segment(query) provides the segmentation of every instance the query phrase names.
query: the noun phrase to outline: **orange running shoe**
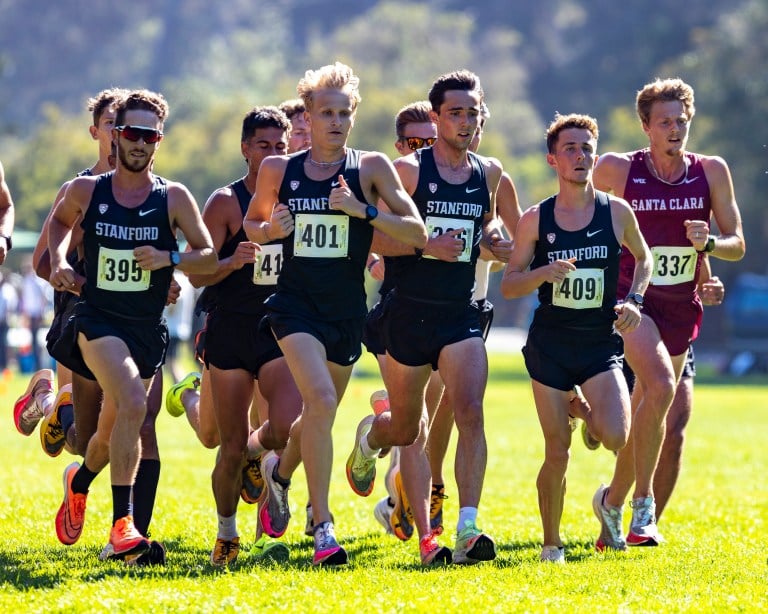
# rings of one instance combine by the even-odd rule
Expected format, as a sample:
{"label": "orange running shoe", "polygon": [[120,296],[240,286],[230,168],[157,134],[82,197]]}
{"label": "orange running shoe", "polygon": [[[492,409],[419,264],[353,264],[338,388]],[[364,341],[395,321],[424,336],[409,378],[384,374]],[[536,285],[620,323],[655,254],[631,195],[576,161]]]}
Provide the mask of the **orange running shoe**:
{"label": "orange running shoe", "polygon": [[111,529],[109,542],[112,546],[115,557],[142,554],[150,549],[150,543],[135,527],[132,515],[128,515],[117,520]]}
{"label": "orange running shoe", "polygon": [[72,545],[78,541],[83,529],[86,506],[87,494],[75,493],[71,490],[71,482],[80,467],[80,463],[74,462],[65,468],[63,476],[64,494],[64,499],[56,515],[55,524],[57,536],[60,542],[66,545]]}

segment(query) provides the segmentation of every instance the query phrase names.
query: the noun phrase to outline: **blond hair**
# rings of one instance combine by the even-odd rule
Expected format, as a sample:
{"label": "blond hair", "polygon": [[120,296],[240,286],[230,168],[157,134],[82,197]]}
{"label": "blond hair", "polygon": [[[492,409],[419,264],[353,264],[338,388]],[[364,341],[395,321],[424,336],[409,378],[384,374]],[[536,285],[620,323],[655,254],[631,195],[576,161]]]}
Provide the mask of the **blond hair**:
{"label": "blond hair", "polygon": [[681,79],[677,78],[658,79],[647,84],[637,93],[636,102],[637,113],[642,123],[647,124],[650,118],[651,108],[654,102],[678,101],[682,103],[686,115],[689,122],[693,117],[695,113],[693,88]]}
{"label": "blond hair", "polygon": [[336,89],[344,91],[350,96],[353,108],[357,107],[361,100],[359,92],[359,79],[350,67],[337,61],[331,65],[326,65],[316,70],[307,70],[297,86],[297,93],[306,106],[307,110],[311,110],[314,92],[321,89]]}

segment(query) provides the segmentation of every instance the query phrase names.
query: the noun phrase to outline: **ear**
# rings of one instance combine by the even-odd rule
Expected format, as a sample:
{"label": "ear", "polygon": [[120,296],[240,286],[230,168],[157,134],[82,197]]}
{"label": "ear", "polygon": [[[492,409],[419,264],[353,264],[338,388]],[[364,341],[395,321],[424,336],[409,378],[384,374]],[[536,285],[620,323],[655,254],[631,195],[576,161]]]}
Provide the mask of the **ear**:
{"label": "ear", "polygon": [[92,125],[90,126],[89,127],[89,132],[93,140],[98,140],[98,127],[93,125]]}
{"label": "ear", "polygon": [[436,125],[437,125],[439,118],[439,114],[436,112],[432,110],[429,111],[429,115],[430,121],[431,121]]}
{"label": "ear", "polygon": [[554,155],[550,153],[546,153],[546,160],[548,165],[554,169],[558,168],[557,167],[556,159]]}
{"label": "ear", "polygon": [[399,154],[402,156],[408,155],[411,152],[407,145],[398,139],[395,141],[394,145]]}

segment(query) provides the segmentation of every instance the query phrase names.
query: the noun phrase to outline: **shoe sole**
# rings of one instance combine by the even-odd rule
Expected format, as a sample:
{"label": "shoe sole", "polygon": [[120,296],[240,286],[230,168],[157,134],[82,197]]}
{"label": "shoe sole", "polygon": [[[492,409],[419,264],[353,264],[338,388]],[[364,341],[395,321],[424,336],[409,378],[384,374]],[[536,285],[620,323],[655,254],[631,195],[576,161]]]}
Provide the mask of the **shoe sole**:
{"label": "shoe sole", "polygon": [[[262,487],[259,489],[248,476],[248,464],[242,469],[242,485],[240,495],[242,500],[247,504],[252,505],[257,503],[264,491],[264,486],[263,475],[262,478]],[[253,460],[255,460],[260,463],[260,456]],[[248,484],[254,491],[249,492]],[[254,495],[258,490],[258,493],[255,497]]]}
{"label": "shoe sole", "polygon": [[[356,431],[355,446],[346,463],[346,475],[350,486],[355,494],[365,497],[369,496],[373,490],[375,482],[375,464],[372,478],[371,479],[367,489],[362,490],[358,488],[352,475],[352,467],[355,455],[358,451],[362,437],[362,430],[371,424],[366,421],[361,421]],[[370,432],[370,427],[367,432]]]}
{"label": "shoe sole", "polygon": [[68,507],[67,502],[68,496],[71,490],[70,486],[71,482],[69,478],[70,472],[74,478],[74,475],[81,466],[76,462],[69,464],[65,470],[63,475],[64,499],[56,515],[55,525],[57,537],[62,544],[67,545],[73,545],[78,541],[82,533],[84,523],[80,525],[79,532],[76,528],[74,537],[67,529],[68,519]]}
{"label": "shoe sole", "polygon": [[659,541],[652,537],[646,537],[640,536],[630,532],[626,538],[626,542],[628,546],[639,547],[655,547],[659,545]]}
{"label": "shoe sole", "polygon": [[259,512],[259,518],[265,533],[272,538],[279,538],[286,532],[290,519],[290,511],[287,516],[285,526],[275,528],[272,517],[269,510],[271,501],[273,494],[273,480],[269,476],[273,471],[275,464],[268,458],[269,462],[264,463],[264,470],[262,474],[264,480],[265,486],[263,490],[266,494],[265,500]]}
{"label": "shoe sole", "polygon": [[24,394],[18,398],[14,405],[13,418],[14,416],[14,424],[18,432],[25,436],[30,436],[34,430],[33,428],[30,432],[24,432],[20,426],[20,420],[24,407],[32,396],[32,392],[36,384],[42,379],[47,379],[52,382],[54,378],[53,370],[48,369],[43,369],[34,374],[30,380]]}
{"label": "shoe sole", "polygon": [[453,561],[452,552],[448,547],[442,546],[438,550],[431,559],[427,560],[422,559],[422,565],[427,566],[450,565]]}
{"label": "shoe sole", "polygon": [[55,440],[49,436],[49,430],[51,424],[57,425],[57,429],[62,429],[60,418],[60,413],[61,407],[73,404],[72,399],[72,389],[71,384],[67,384],[59,390],[54,401],[54,405],[51,414],[43,419],[40,430],[40,441],[44,452],[50,457],[55,458],[59,456],[64,448],[66,443],[66,436],[63,432],[60,438]]}
{"label": "shoe sole", "polygon": [[348,556],[343,547],[339,546],[338,549],[326,555],[323,555],[322,558],[318,559],[316,554],[313,562],[313,566],[334,566],[348,564]]}
{"label": "shoe sole", "polygon": [[255,558],[259,561],[269,562],[284,563],[288,561],[290,556],[290,550],[286,545],[280,542],[268,544],[260,553],[255,554]]}
{"label": "shoe sole", "polygon": [[397,472],[394,477],[395,497],[395,505],[392,513],[391,520],[392,529],[396,537],[402,541],[407,541],[412,537],[414,530],[414,526],[408,521],[407,514],[410,507],[408,499],[402,484],[401,472]]}
{"label": "shoe sole", "polygon": [[456,556],[454,552],[453,562],[457,564],[474,564],[495,559],[497,555],[494,542],[487,535],[480,535],[469,550],[463,555]]}

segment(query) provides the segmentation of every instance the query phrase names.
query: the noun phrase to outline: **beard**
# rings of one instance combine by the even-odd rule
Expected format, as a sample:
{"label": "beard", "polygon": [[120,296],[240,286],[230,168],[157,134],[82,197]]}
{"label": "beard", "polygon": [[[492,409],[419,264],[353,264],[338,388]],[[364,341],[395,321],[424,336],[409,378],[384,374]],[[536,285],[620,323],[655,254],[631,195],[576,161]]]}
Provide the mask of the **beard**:
{"label": "beard", "polygon": [[122,166],[127,170],[132,172],[139,173],[143,172],[150,164],[152,160],[152,156],[147,156],[141,160],[137,160],[129,157],[127,152],[124,148],[120,147],[118,149],[118,156]]}

